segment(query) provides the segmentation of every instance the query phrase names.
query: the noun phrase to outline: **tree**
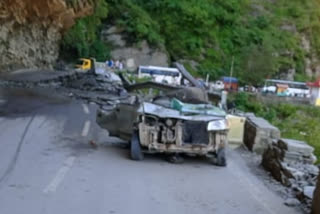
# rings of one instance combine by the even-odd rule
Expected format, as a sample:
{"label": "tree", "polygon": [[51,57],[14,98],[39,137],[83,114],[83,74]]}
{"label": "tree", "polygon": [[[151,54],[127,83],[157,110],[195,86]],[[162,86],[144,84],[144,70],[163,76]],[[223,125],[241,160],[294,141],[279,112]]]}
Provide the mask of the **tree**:
{"label": "tree", "polygon": [[99,30],[103,19],[107,18],[108,12],[108,6],[105,0],[94,0],[94,13],[90,16],[82,18],[76,21],[76,24],[64,34],[61,46],[61,53],[68,53],[65,57],[69,58],[88,57],[94,57],[98,60],[105,60],[108,54],[108,50],[104,43],[100,41]]}
{"label": "tree", "polygon": [[241,81],[255,86],[259,86],[265,79],[274,74],[277,70],[277,59],[271,50],[265,47],[257,45],[252,45],[247,47],[242,50],[242,57],[240,65],[237,72],[239,77]]}

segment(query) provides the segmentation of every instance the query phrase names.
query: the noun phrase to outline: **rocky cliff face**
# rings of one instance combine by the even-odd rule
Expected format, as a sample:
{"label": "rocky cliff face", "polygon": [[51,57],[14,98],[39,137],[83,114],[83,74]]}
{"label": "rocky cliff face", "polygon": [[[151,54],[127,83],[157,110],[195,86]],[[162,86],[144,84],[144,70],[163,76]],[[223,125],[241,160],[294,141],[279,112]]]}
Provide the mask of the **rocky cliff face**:
{"label": "rocky cliff face", "polygon": [[29,68],[49,67],[55,62],[58,57],[59,51],[59,42],[61,38],[61,33],[72,26],[77,18],[91,14],[93,10],[93,5],[89,3],[89,0],[79,0],[75,1],[65,0],[2,0],[0,3],[0,22],[1,26],[0,31],[0,72],[28,67]]}
{"label": "rocky cliff face", "polygon": [[123,37],[122,31],[113,25],[111,28],[105,29],[101,32],[101,36],[104,41],[112,45],[111,57],[115,60],[122,60],[126,69],[133,71],[137,69],[141,65],[147,65],[167,67],[169,66],[169,58],[167,53],[164,47],[158,48],[151,47],[148,42],[144,40],[139,43],[141,44],[134,44],[128,45]]}
{"label": "rocky cliff face", "polygon": [[306,74],[308,77],[312,77],[319,78],[320,76],[320,63],[319,58],[316,53],[312,52],[311,47],[311,43],[309,38],[305,35],[303,35],[301,39],[302,48],[306,51],[308,57],[305,58],[305,70]]}

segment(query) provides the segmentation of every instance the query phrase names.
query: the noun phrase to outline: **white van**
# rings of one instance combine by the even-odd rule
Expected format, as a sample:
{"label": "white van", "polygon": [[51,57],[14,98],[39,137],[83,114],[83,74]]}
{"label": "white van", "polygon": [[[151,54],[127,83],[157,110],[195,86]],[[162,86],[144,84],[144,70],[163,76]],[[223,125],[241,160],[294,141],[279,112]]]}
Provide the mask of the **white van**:
{"label": "white van", "polygon": [[138,78],[149,77],[151,77],[153,81],[161,83],[164,83],[176,85],[180,85],[181,80],[182,76],[178,69],[176,68],[159,67],[155,66],[139,66],[138,71]]}

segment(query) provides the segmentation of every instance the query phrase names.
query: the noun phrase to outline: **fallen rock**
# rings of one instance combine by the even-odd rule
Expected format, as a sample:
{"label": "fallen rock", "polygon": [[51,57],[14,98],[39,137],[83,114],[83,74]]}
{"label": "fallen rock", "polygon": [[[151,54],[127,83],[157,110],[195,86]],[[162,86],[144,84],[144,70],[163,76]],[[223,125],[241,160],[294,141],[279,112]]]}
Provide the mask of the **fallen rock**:
{"label": "fallen rock", "polygon": [[[278,181],[289,188],[296,198],[308,206],[310,206],[313,197],[313,193],[315,189],[316,182],[316,178],[320,170],[315,166],[311,164],[314,163],[313,154],[314,149],[310,146],[305,143],[305,142],[288,139],[282,139],[273,142],[265,151],[263,155],[262,161],[262,165],[266,170],[270,172],[273,177]],[[288,206],[294,201],[288,200],[287,202]]]}
{"label": "fallen rock", "polygon": [[253,116],[248,116],[245,125],[244,139],[244,143],[249,150],[255,152],[259,154],[262,154],[268,147],[268,145],[272,144],[272,141],[280,139],[280,132],[278,128],[270,124],[269,122],[262,118]]}
{"label": "fallen rock", "polygon": [[300,201],[295,198],[288,198],[284,203],[286,206],[293,207],[300,205]]}
{"label": "fallen rock", "polygon": [[313,195],[315,190],[315,186],[306,186],[305,185],[304,190],[303,192],[306,197],[310,199],[313,199]]}
{"label": "fallen rock", "polygon": [[282,159],[283,154],[283,151],[278,147],[274,145],[275,146],[269,146],[265,151],[263,155],[262,161],[262,165],[266,170],[270,172],[273,177],[284,185],[286,186],[290,186],[291,184],[292,183],[288,180],[291,178],[295,178],[292,172],[282,163],[283,157]]}

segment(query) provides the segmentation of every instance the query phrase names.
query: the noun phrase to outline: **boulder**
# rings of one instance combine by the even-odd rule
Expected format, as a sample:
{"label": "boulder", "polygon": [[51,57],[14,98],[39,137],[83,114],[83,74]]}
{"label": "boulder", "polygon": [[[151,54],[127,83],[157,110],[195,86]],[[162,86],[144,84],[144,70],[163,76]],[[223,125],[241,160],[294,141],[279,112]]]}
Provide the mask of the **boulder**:
{"label": "boulder", "polygon": [[300,205],[300,201],[295,198],[289,198],[283,203],[286,205],[290,207],[294,207]]}
{"label": "boulder", "polygon": [[111,52],[111,56],[113,60],[122,60],[124,63],[124,68],[130,71],[134,71],[141,65],[147,65],[167,67],[169,66],[169,60],[168,55],[164,47],[151,47],[147,41],[143,41],[138,44],[127,44],[122,31],[122,30],[114,26],[102,31],[101,36],[104,41],[107,42],[113,46],[113,48]]}
{"label": "boulder", "polygon": [[259,154],[262,154],[268,147],[268,145],[272,144],[273,139],[274,140],[278,140],[280,137],[280,132],[278,128],[270,124],[269,122],[262,118],[253,116],[248,116],[245,125],[244,139],[244,143],[249,150],[255,152]]}

